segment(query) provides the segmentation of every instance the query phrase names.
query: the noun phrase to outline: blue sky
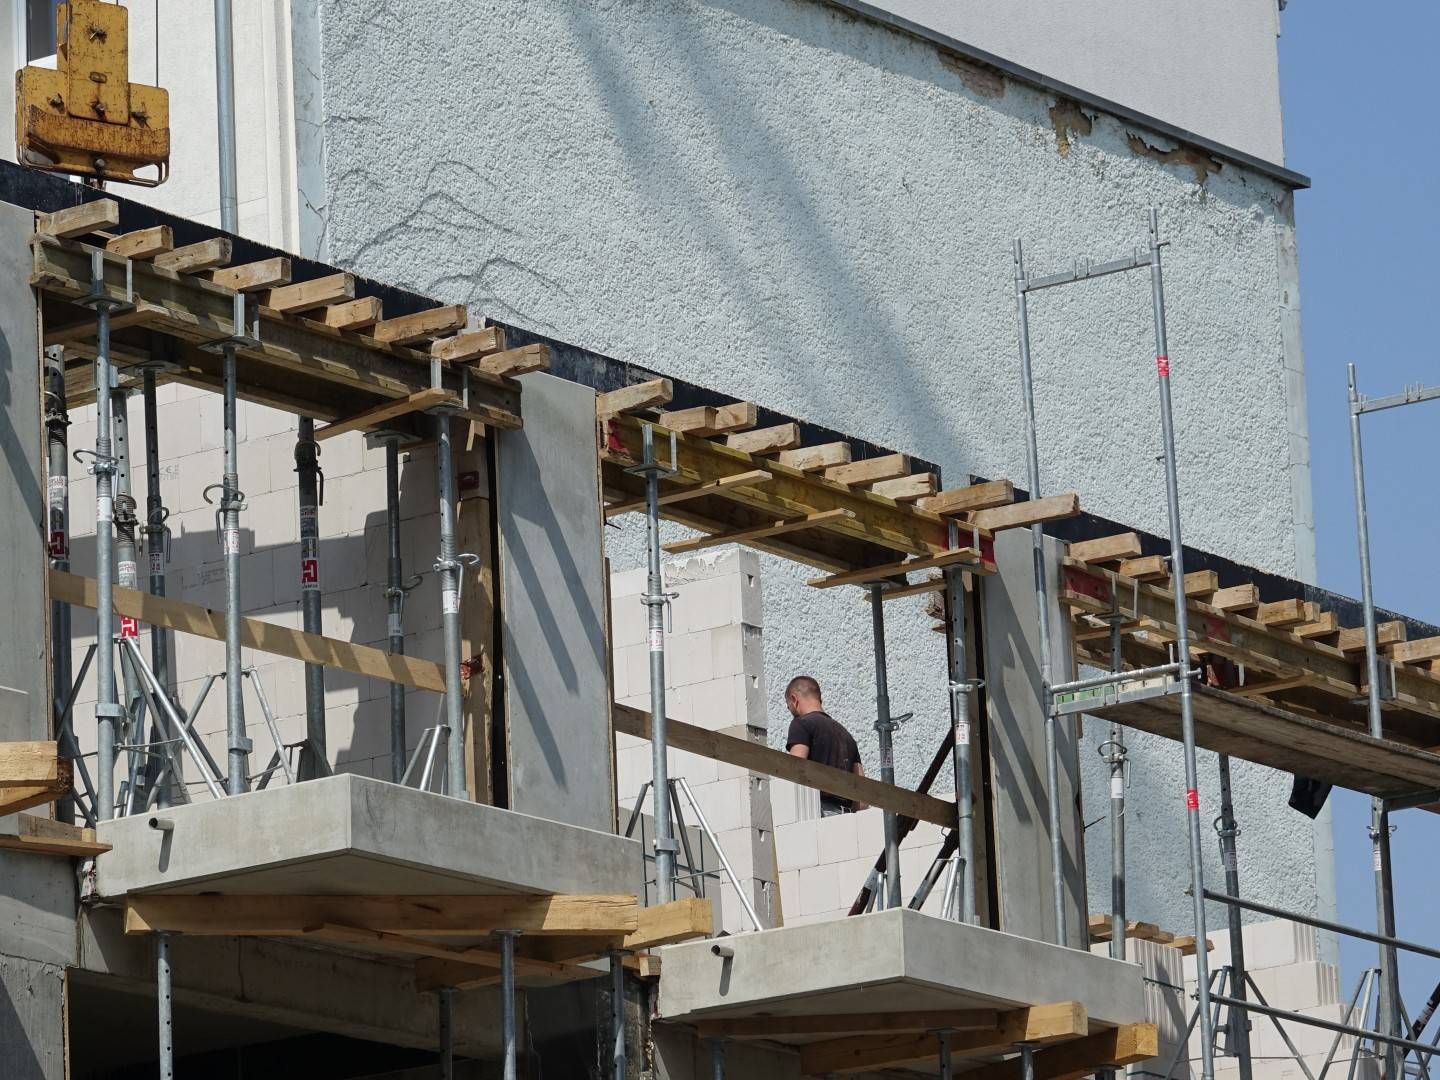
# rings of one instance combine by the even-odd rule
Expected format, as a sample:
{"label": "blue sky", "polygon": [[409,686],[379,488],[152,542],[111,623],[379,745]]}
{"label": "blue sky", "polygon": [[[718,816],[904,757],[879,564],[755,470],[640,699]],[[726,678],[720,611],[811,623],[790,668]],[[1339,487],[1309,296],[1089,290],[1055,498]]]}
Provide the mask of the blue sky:
{"label": "blue sky", "polygon": [[[1293,0],[1284,14],[1280,51],[1287,165],[1312,177],[1313,189],[1297,194],[1302,314],[1308,390],[1320,585],[1358,597],[1359,593],[1345,382],[1346,362],[1356,363],[1361,390],[1373,396],[1395,393],[1410,383],[1440,384],[1440,350],[1433,331],[1440,271],[1440,187],[1435,180],[1440,154],[1433,108],[1434,43],[1440,35],[1440,6],[1426,0],[1391,0],[1377,5]],[[1440,521],[1440,483],[1436,483],[1434,433],[1440,424],[1440,401],[1370,415],[1363,421],[1377,603],[1440,624],[1440,582],[1435,533]],[[1440,946],[1440,909],[1431,900],[1440,888],[1440,817],[1411,810],[1396,816],[1393,844],[1399,934],[1422,943]],[[1336,793],[1336,864],[1340,921],[1373,928],[1375,916],[1365,797]],[[1404,999],[1417,1012],[1440,977],[1440,962],[1402,957]],[[1362,968],[1374,962],[1373,945],[1354,945],[1343,949],[1345,993],[1349,993]]]}

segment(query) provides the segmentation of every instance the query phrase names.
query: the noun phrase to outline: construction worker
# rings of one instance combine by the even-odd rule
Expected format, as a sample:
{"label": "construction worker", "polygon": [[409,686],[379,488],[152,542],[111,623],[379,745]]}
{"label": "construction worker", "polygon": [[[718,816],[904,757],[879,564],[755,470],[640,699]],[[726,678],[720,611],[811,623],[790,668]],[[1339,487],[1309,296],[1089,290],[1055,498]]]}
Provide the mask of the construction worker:
{"label": "construction worker", "polygon": [[[856,741],[847,729],[824,711],[820,686],[812,676],[800,675],[790,680],[785,693],[786,704],[793,718],[787,736],[787,750],[791,755],[809,760],[861,776],[865,775]],[[820,796],[822,818],[866,809],[866,805],[823,791]]]}

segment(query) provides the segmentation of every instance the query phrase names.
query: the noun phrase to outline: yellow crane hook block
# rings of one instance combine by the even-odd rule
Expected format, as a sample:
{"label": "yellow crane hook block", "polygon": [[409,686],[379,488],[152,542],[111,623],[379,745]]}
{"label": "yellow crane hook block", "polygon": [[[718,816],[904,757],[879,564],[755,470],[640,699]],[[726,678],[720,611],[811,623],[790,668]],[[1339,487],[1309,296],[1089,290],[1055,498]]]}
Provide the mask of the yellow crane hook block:
{"label": "yellow crane hook block", "polygon": [[[97,0],[70,0],[57,6],[57,68],[21,67],[16,76],[16,136],[19,162],[36,168],[155,187],[168,177],[170,146],[168,92],[164,89],[129,81],[128,12],[124,6]],[[154,166],[155,174],[137,175],[137,170]]]}

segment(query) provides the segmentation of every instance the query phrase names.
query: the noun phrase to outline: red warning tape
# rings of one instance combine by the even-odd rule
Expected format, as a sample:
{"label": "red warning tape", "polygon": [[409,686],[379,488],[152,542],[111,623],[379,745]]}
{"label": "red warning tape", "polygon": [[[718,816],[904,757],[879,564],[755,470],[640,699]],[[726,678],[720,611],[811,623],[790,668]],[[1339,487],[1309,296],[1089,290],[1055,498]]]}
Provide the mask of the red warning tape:
{"label": "red warning tape", "polygon": [[1198,811],[1200,803],[1198,789],[1187,789],[1186,796],[1186,805],[1188,810],[1193,811]]}
{"label": "red warning tape", "polygon": [[1169,377],[1170,373],[1170,368],[1168,356],[1164,355],[1158,355],[1156,359],[1157,371],[1160,377]]}

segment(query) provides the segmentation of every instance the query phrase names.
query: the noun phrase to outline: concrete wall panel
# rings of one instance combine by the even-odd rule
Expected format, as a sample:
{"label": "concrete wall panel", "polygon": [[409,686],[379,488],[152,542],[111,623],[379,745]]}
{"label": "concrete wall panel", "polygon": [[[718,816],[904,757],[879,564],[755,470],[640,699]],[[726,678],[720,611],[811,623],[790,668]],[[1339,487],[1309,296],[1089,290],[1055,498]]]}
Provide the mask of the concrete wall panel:
{"label": "concrete wall panel", "polygon": [[64,970],[60,966],[0,955],[0,1072],[9,1080],[64,1080],[67,1076],[65,1048],[65,999]]}

